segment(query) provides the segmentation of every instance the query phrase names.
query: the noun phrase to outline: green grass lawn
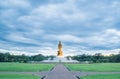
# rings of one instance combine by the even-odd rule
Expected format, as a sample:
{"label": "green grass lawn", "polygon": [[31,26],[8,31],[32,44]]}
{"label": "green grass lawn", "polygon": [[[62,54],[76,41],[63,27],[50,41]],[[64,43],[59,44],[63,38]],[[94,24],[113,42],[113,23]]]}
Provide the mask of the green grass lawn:
{"label": "green grass lawn", "polygon": [[0,74],[0,79],[40,79],[40,77],[38,76],[29,75],[21,74]]}
{"label": "green grass lawn", "polygon": [[95,64],[66,64],[66,65],[70,70],[75,71],[102,71],[100,72],[104,71],[108,72],[112,71],[110,72],[115,72],[119,71],[120,73],[120,63],[97,63]]}
{"label": "green grass lawn", "polygon": [[84,76],[80,78],[82,79],[120,79],[120,74],[105,74],[103,75],[96,75]]}
{"label": "green grass lawn", "polygon": [[54,68],[55,64],[37,64],[23,63],[0,63],[0,71],[49,71],[53,66]]}

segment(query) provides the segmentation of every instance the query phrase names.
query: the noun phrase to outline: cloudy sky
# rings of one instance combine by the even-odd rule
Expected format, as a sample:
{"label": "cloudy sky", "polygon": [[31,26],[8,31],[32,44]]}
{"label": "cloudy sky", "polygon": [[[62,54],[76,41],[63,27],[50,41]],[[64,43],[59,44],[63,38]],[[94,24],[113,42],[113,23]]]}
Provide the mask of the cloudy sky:
{"label": "cloudy sky", "polygon": [[101,53],[105,54],[118,53],[120,50],[120,0],[0,0],[0,51],[3,52],[11,52],[11,54],[22,54],[33,55],[37,54],[52,55],[56,55],[57,51],[57,45],[59,41],[62,41],[64,54],[67,55],[88,54]]}

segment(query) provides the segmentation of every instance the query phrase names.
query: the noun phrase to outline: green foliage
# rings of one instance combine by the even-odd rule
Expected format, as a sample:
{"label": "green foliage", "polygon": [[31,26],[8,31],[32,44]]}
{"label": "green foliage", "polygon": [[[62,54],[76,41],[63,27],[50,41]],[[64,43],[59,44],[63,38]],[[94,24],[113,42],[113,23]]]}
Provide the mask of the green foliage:
{"label": "green foliage", "polygon": [[51,69],[54,65],[55,64],[37,64],[23,63],[0,63],[0,71],[47,71]]}
{"label": "green foliage", "polygon": [[120,79],[120,74],[100,74],[102,75],[98,74],[100,75],[96,75],[84,76],[80,78],[82,79]]}
{"label": "green foliage", "polygon": [[[72,58],[73,60],[77,60],[81,62],[87,61],[95,63],[101,63],[105,62],[103,63],[108,62],[120,62],[120,53],[115,55],[114,54],[109,56],[104,56],[100,53],[96,53],[95,55],[86,55],[86,54],[74,56],[69,56],[65,57],[69,60],[69,58]],[[0,53],[0,62],[16,62],[27,63],[29,61],[41,61],[45,60],[49,58],[52,60],[53,60],[55,56],[44,56],[41,54],[36,55],[32,56],[27,56],[23,54],[24,55],[10,55],[8,52],[4,54],[2,53]]]}
{"label": "green foliage", "polygon": [[113,72],[120,71],[120,63],[96,63],[94,64],[66,64],[66,65],[70,70],[75,71],[100,71],[103,72],[101,71],[109,72],[109,71]]}
{"label": "green foliage", "polygon": [[110,62],[120,62],[120,53],[117,55],[112,54],[109,58]]}
{"label": "green foliage", "polygon": [[19,74],[0,74],[0,79],[40,79],[40,77],[38,76],[31,75]]}
{"label": "green foliage", "polygon": [[30,60],[35,61],[41,61],[46,59],[46,57],[40,54],[36,55],[32,56],[31,55]]}
{"label": "green foliage", "polygon": [[115,55],[114,54],[109,56],[104,56],[100,53],[96,53],[95,55],[86,55],[86,54],[74,56],[73,55],[72,59],[77,60],[81,62],[86,61],[88,61],[96,63],[101,63],[105,62],[103,63],[108,62],[120,62],[120,53]]}
{"label": "green foliage", "polygon": [[0,53],[0,62],[14,62],[27,63],[29,61],[41,61],[47,59],[47,57],[40,54],[39,55],[29,56],[23,55],[25,54],[19,55],[11,55],[8,53],[2,54],[4,53]]}

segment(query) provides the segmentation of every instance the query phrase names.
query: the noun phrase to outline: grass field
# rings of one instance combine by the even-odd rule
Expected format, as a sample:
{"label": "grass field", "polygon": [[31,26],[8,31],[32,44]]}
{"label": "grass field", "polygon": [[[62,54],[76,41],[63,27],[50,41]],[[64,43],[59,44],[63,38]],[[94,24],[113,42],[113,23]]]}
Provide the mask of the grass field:
{"label": "grass field", "polygon": [[55,64],[37,64],[23,63],[0,63],[0,71],[49,71],[53,66],[54,68]]}
{"label": "grass field", "polygon": [[102,71],[100,72],[104,71],[109,72],[109,71],[113,72],[120,71],[120,63],[98,63],[94,64],[66,64],[67,67],[72,71]]}
{"label": "grass field", "polygon": [[105,74],[103,75],[96,75],[84,76],[80,78],[82,79],[120,79],[120,74]]}
{"label": "grass field", "polygon": [[38,76],[29,75],[21,74],[0,74],[0,79],[40,79],[40,77]]}

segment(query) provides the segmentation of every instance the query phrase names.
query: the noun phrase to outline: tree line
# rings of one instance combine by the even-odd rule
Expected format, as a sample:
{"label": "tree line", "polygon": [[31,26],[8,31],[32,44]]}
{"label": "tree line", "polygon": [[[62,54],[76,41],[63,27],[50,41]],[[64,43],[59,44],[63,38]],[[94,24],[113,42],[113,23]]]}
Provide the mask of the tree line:
{"label": "tree line", "polygon": [[32,56],[26,56],[25,54],[19,55],[11,55],[11,54],[7,52],[8,53],[0,53],[0,62],[16,62],[27,63],[29,61],[42,61],[48,58],[48,56],[45,56],[41,54],[36,55]]}
{"label": "tree line", "polygon": [[116,63],[120,62],[120,53],[118,54],[112,54],[108,56],[105,56],[100,53],[95,53],[97,54],[91,55],[84,54],[82,55],[72,56],[72,57],[73,60],[77,60],[81,62],[87,61],[95,63],[100,63],[113,62],[118,62]]}
{"label": "tree line", "polygon": [[[91,55],[85,54],[73,56],[69,56],[65,57],[69,60],[69,58],[70,58],[74,60],[76,60],[80,62],[85,62],[86,61],[95,63],[99,63],[112,62],[120,62],[120,53],[118,54],[112,54],[108,56],[105,56],[100,53],[95,53],[97,54]],[[48,58],[52,60],[53,60],[55,56],[45,56],[41,54],[31,56],[23,55],[25,54],[19,55],[12,55],[8,52],[6,53],[0,53],[0,62],[17,62],[26,63],[30,61],[41,61],[49,59]]]}

